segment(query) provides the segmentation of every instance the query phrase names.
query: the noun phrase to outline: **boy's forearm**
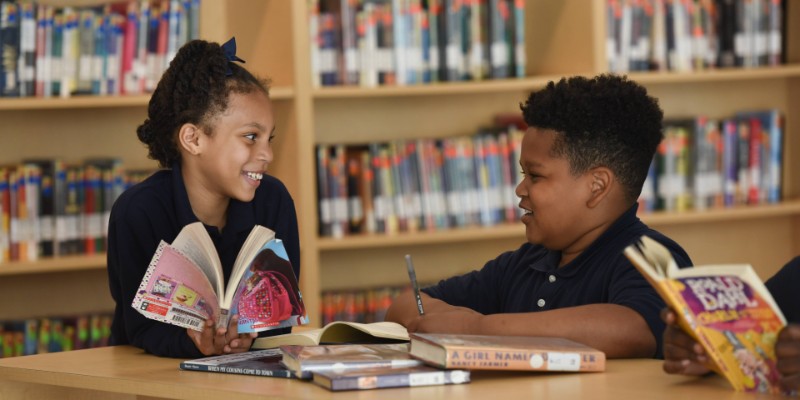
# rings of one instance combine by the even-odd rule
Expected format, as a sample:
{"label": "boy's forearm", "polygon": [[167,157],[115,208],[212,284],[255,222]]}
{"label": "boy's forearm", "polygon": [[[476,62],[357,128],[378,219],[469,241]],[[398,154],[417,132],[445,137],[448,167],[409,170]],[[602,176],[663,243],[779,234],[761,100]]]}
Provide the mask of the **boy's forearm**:
{"label": "boy's forearm", "polygon": [[[387,311],[385,320],[395,322],[407,327],[411,321],[418,317],[419,313],[414,294],[410,292],[405,292],[397,297]],[[425,313],[430,314],[444,311],[454,307],[444,302],[433,298],[424,293],[420,293]]]}
{"label": "boy's forearm", "polygon": [[641,358],[653,357],[656,351],[656,339],[642,316],[628,307],[612,304],[592,304],[541,312],[487,315],[483,317],[476,333],[490,335],[545,336],[562,337],[576,341],[604,351],[608,358]]}

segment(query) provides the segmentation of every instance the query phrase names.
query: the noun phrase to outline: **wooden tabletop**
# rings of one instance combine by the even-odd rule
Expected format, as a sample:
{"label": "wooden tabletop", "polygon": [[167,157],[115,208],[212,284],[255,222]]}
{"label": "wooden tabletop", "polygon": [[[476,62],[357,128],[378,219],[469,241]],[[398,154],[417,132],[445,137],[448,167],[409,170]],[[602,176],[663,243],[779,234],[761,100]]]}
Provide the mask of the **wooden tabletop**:
{"label": "wooden tabletop", "polygon": [[610,360],[604,373],[541,373],[473,371],[471,384],[339,392],[331,392],[310,382],[288,379],[189,371],[179,370],[180,359],[161,358],[146,354],[142,350],[128,346],[112,347],[0,359],[0,399],[28,398],[89,399],[135,399],[158,398],[199,400],[204,399],[220,400],[262,398],[303,399],[353,398],[366,399],[460,399],[505,400],[520,398],[543,400],[589,398],[598,400],[707,398],[712,399],[741,399],[772,398],[735,392],[719,377],[696,378],[666,375],[661,368],[661,362],[656,360]]}

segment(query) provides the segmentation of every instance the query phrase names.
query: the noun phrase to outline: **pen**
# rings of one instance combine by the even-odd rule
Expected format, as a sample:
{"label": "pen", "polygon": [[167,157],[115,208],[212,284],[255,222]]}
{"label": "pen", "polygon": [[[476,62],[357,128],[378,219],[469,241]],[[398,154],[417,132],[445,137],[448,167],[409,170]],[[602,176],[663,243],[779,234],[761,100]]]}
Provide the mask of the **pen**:
{"label": "pen", "polygon": [[419,315],[424,315],[424,311],[419,289],[419,286],[416,277],[414,266],[410,255],[406,253],[405,258],[408,272],[416,300]]}

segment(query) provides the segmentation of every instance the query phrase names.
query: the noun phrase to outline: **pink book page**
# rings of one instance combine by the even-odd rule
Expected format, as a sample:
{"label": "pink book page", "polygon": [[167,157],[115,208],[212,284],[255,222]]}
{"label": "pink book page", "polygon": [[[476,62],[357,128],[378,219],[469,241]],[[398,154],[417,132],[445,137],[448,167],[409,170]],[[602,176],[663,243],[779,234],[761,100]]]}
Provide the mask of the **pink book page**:
{"label": "pink book page", "polygon": [[217,319],[219,315],[218,298],[203,272],[186,257],[166,243],[162,241],[154,255],[135,297],[132,306],[139,312],[148,318],[183,327],[200,331],[205,320],[209,318]]}

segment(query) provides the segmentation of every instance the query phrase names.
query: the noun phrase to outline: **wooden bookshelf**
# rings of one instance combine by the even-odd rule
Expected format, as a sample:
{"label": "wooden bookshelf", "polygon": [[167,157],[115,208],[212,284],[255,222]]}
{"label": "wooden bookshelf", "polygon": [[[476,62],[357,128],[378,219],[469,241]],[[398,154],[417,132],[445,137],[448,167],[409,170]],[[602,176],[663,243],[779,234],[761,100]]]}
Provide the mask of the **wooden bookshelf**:
{"label": "wooden bookshelf", "polygon": [[[469,134],[500,112],[517,112],[529,92],[563,76],[579,75],[590,76],[606,71],[604,0],[526,0],[527,78],[491,81],[446,83],[424,86],[366,88],[350,87],[312,88],[306,1],[266,0],[202,1],[201,34],[206,40],[223,41],[236,35],[240,54],[250,71],[271,78],[278,125],[273,173],[286,183],[295,200],[300,224],[302,269],[301,288],[313,323],[319,324],[321,290],[403,284],[407,279],[401,256],[413,253],[420,281],[428,282],[481,267],[485,262],[503,251],[515,249],[524,242],[524,229],[520,224],[391,235],[354,236],[337,239],[318,237],[314,148],[319,143],[363,143],[401,138],[444,137]],[[661,104],[667,118],[703,114],[717,119],[748,109],[779,108],[785,116],[783,188],[784,200],[781,204],[679,213],[642,214],[641,219],[684,245],[696,264],[731,262],[751,263],[764,279],[800,251],[800,124],[794,110],[800,109],[800,5],[787,1],[786,65],[772,68],[731,69],[684,73],[631,73],[627,76],[645,85]],[[135,127],[145,118],[147,96],[61,99],[0,99],[0,118],[3,122],[3,144],[0,148],[0,162],[12,162],[30,156],[60,156],[69,159],[98,155],[121,156],[128,168],[155,167],[135,137]],[[68,284],[80,301],[74,301],[72,312],[97,311],[97,296],[107,296],[104,256],[70,257],[0,266],[0,315],[41,315],[61,307],[46,299],[30,301],[23,311],[2,292],[23,294],[11,286],[32,290],[33,283],[45,278],[55,294]],[[86,0],[58,0],[60,4],[83,4]]]}

